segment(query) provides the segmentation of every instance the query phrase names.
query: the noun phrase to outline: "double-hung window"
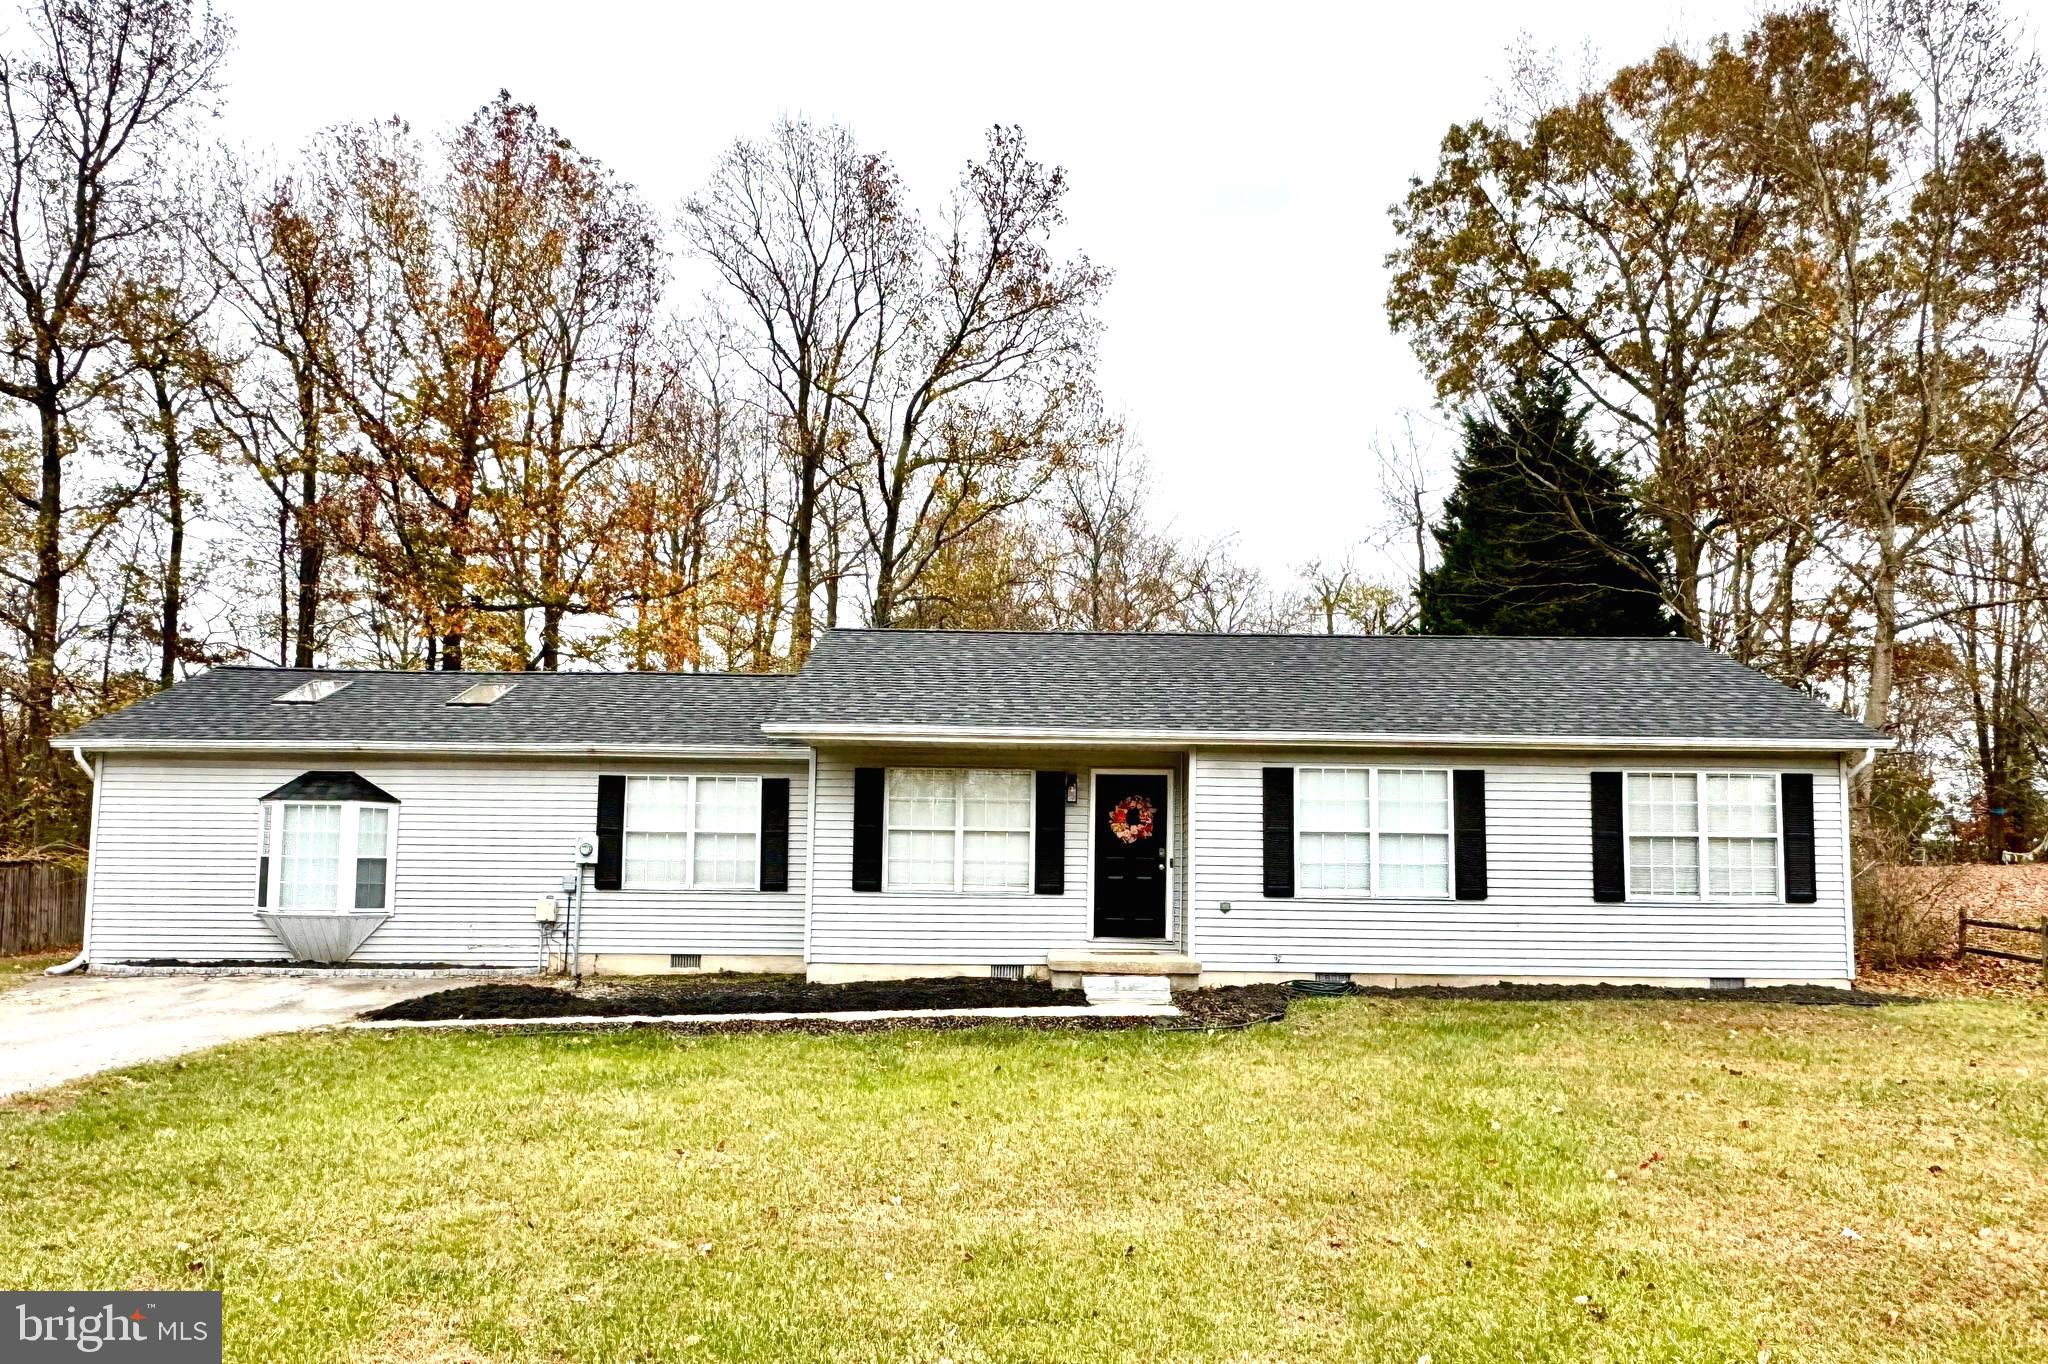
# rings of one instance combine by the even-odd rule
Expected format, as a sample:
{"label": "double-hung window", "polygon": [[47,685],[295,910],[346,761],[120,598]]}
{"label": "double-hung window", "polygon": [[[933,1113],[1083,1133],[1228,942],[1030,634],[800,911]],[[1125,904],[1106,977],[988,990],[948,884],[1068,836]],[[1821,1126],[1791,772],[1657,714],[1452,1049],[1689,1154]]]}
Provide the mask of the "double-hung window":
{"label": "double-hung window", "polygon": [[1337,767],[1303,767],[1296,770],[1296,861],[1299,888],[1305,893],[1375,894],[1388,897],[1441,898],[1450,894],[1450,821],[1449,772],[1444,769]]}
{"label": "double-hung window", "polygon": [[1780,831],[1776,775],[1769,773],[1629,772],[1626,776],[1626,814],[1629,897],[1775,900],[1779,897]]}
{"label": "double-hung window", "polygon": [[885,883],[891,891],[1028,891],[1031,887],[1033,779],[1030,771],[1014,770],[892,768],[888,771],[886,800]]}
{"label": "double-hung window", "polygon": [[746,889],[758,884],[761,794],[759,778],[724,776],[629,776],[626,780],[623,844],[623,884],[626,889]]}
{"label": "double-hung window", "polygon": [[368,802],[267,800],[260,805],[258,904],[281,910],[337,913],[352,910],[389,910],[391,906],[391,862],[396,830],[396,806]]}

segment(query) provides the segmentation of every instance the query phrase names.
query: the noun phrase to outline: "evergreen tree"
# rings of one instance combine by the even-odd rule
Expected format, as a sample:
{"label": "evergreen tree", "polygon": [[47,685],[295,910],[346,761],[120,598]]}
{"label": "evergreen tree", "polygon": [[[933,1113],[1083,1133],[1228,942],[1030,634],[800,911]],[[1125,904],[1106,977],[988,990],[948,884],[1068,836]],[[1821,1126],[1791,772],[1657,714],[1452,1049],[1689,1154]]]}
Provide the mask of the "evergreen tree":
{"label": "evergreen tree", "polygon": [[1584,410],[1573,406],[1566,378],[1554,370],[1518,382],[1487,416],[1467,415],[1456,485],[1433,532],[1442,556],[1439,566],[1421,575],[1419,629],[1428,634],[1617,636],[1669,635],[1677,625],[1663,603],[1663,562],[1658,547],[1637,516],[1625,475],[1616,462],[1597,455],[1584,430]]}

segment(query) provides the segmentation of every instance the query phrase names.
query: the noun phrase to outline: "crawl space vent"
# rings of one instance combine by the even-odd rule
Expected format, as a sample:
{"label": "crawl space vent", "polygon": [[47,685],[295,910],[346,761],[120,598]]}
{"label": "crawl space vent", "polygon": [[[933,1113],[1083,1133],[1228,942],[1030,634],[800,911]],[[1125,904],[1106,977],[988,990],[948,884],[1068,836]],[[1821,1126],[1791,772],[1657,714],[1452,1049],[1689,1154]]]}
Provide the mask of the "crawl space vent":
{"label": "crawl space vent", "polygon": [[991,967],[991,978],[1002,980],[1023,980],[1025,976],[1025,967],[1020,964],[998,964]]}
{"label": "crawl space vent", "polygon": [[669,965],[671,969],[680,970],[692,970],[701,969],[702,960],[701,954],[691,953],[672,953],[669,957]]}

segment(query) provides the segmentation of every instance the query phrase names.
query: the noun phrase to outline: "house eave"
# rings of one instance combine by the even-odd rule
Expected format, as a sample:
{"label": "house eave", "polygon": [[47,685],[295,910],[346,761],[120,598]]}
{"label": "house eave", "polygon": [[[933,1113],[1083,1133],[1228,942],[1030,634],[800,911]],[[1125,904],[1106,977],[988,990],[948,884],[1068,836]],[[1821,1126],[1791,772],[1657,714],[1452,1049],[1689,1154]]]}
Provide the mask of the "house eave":
{"label": "house eave", "polygon": [[812,745],[902,744],[961,745],[1002,744],[1160,746],[1389,748],[1556,750],[1686,750],[1838,753],[1895,747],[1895,738],[1823,738],[1695,736],[1675,737],[1575,735],[1551,736],[1455,733],[1378,733],[1305,731],[1078,729],[975,726],[770,724],[762,732]]}

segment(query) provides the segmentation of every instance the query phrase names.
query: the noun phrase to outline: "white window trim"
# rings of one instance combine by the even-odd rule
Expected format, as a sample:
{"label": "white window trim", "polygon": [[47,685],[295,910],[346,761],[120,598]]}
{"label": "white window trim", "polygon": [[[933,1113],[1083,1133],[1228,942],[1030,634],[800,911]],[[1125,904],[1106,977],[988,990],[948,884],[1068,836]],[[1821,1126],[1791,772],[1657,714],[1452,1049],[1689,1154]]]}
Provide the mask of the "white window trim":
{"label": "white window trim", "polygon": [[[758,774],[720,773],[643,773],[626,775],[627,791],[622,814],[621,843],[621,891],[691,891],[729,893],[757,891],[760,883],[762,849],[760,812],[763,780]],[[749,833],[755,839],[752,880],[698,884],[695,880],[697,827],[697,783],[702,780],[735,780],[753,784],[754,823]],[[631,823],[631,783],[637,780],[663,780],[688,783],[684,803],[688,824],[685,830],[635,830]],[[631,860],[626,854],[627,840],[635,833],[684,834],[683,878],[679,881],[633,881],[626,872]],[[740,833],[736,830],[714,833]]]}
{"label": "white window trim", "polygon": [[[257,853],[260,878],[263,858],[268,858],[269,872],[259,908],[267,912],[308,914],[395,913],[395,887],[401,806],[381,801],[277,800],[258,803]],[[331,910],[298,907],[287,909],[282,905],[283,863],[282,845],[284,810],[289,807],[340,807],[341,814],[337,856],[337,905]],[[383,906],[358,908],[355,904],[356,866],[360,810],[371,808],[387,811],[385,846],[385,890]]]}
{"label": "white window trim", "polygon": [[[1033,895],[1033,865],[1037,843],[1037,805],[1035,784],[1028,795],[1026,831],[1029,837],[1025,882],[1022,887],[966,886],[964,880],[967,827],[965,823],[965,776],[972,771],[1025,776],[1035,782],[1031,769],[933,766],[887,767],[884,788],[882,837],[883,857],[882,886],[886,894],[914,896],[955,896],[960,895],[1010,897]],[[953,877],[952,886],[897,886],[893,880],[890,852],[892,825],[889,817],[898,772],[943,772],[955,775],[953,837]],[[975,830],[975,832],[1017,832],[1013,830]]]}
{"label": "white window trim", "polygon": [[[1639,904],[1761,906],[1786,905],[1782,779],[1776,770],[1664,767],[1624,770],[1621,807],[1625,902]],[[1689,776],[1696,780],[1696,833],[1698,865],[1698,891],[1691,895],[1671,893],[1637,896],[1634,891],[1633,860],[1634,831],[1630,815],[1629,781],[1634,777]],[[1707,830],[1707,782],[1710,777],[1768,778],[1772,786],[1773,831],[1769,834],[1710,834]],[[1714,839],[1747,841],[1765,839],[1773,843],[1774,889],[1770,895],[1714,895],[1709,892],[1709,842]],[[1643,833],[1642,837],[1685,838],[1685,834]]]}
{"label": "white window trim", "polygon": [[[1438,902],[1454,900],[1456,885],[1456,834],[1455,797],[1452,768],[1427,765],[1399,764],[1383,766],[1337,763],[1305,763],[1294,765],[1293,845],[1297,900],[1342,902],[1363,899],[1384,899],[1395,902]],[[1386,894],[1380,887],[1382,863],[1380,844],[1382,830],[1378,810],[1381,772],[1441,774],[1444,778],[1446,822],[1444,830],[1389,830],[1394,835],[1442,836],[1446,842],[1446,889],[1441,893],[1405,892]],[[1367,776],[1367,827],[1363,830],[1305,830],[1301,813],[1301,774],[1306,771],[1366,772]],[[1365,833],[1368,837],[1368,888],[1364,890],[1304,890],[1300,885],[1301,841],[1304,834],[1337,833]]]}

